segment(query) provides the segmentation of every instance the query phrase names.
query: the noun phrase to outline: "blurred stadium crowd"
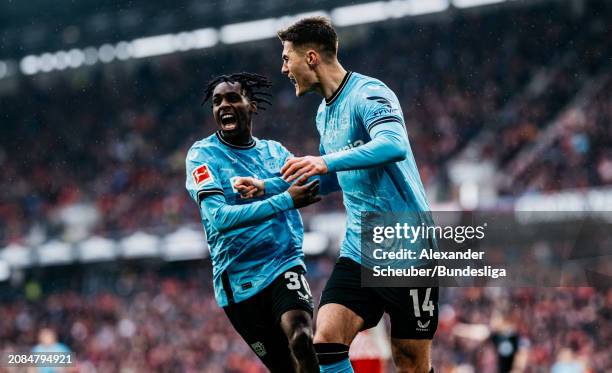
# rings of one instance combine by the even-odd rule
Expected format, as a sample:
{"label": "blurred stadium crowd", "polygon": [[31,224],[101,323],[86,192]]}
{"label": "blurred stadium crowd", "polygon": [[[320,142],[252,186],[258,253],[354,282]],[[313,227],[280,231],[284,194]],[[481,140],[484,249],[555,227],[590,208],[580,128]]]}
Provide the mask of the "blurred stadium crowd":
{"label": "blurred stadium crowd", "polygon": [[[96,207],[98,219],[92,228],[94,233],[114,234],[144,227],[172,227],[195,220],[195,211],[184,191],[184,153],[193,141],[216,130],[209,111],[199,107],[206,81],[217,74],[245,70],[269,75],[274,81],[272,107],[255,118],[255,136],[278,140],[297,155],[318,152],[318,136],[313,124],[317,97],[296,101],[292,87],[280,73],[280,45],[275,39],[247,45],[220,47],[195,54],[174,55],[147,61],[119,63],[61,74],[20,78],[16,88],[2,96],[2,125],[0,129],[0,162],[5,176],[0,182],[0,244],[22,239],[35,226],[51,237],[61,232],[61,208],[82,202]],[[425,186],[436,189],[433,202],[456,199],[448,180],[448,164],[473,142],[479,146],[478,162],[493,161],[501,174],[523,149],[540,141],[549,122],[572,106],[572,99],[583,89],[610,77],[611,44],[609,20],[612,14],[609,2],[589,2],[590,7],[579,16],[553,3],[495,13],[457,15],[444,22],[422,23],[389,22],[342,35],[341,59],[348,68],[380,78],[398,93],[406,117],[408,132]],[[563,132],[527,170],[513,178],[502,193],[517,195],[525,193],[607,184],[611,183],[610,84],[591,93],[598,97],[563,120]],[[340,202],[337,195],[312,208],[312,212],[339,210]]]}
{"label": "blurred stadium crowd", "polygon": [[[432,201],[442,202],[458,198],[449,179],[450,163],[467,155],[492,164],[505,181],[499,185],[499,195],[514,196],[612,184],[612,29],[612,2],[588,1],[582,12],[570,12],[556,1],[500,12],[457,14],[441,21],[407,22],[396,20],[341,32],[340,60],[346,68],[381,79],[397,93],[403,109],[412,146],[425,186],[436,191]],[[0,166],[4,172],[0,184],[0,247],[16,241],[34,245],[54,237],[63,237],[64,211],[75,206],[96,211],[87,233],[115,237],[138,230],[167,231],[198,221],[197,211],[184,189],[184,159],[186,150],[196,140],[216,131],[207,104],[200,106],[206,81],[219,74],[244,70],[268,75],[273,81],[273,106],[255,117],[254,132],[257,137],[278,140],[298,156],[318,152],[318,135],[313,125],[318,98],[295,99],[293,87],[280,74],[280,45],[276,39],[245,45],[216,47],[210,50],[91,67],[68,72],[19,78],[15,86],[0,93]],[[76,274],[57,277],[43,271],[21,291],[6,285],[0,310],[0,350],[32,347],[41,327],[50,326],[77,355],[83,372],[149,371],[260,372],[262,368],[246,344],[235,333],[211,295],[209,265],[191,261],[165,274],[152,270],[84,276],[85,269],[70,267]],[[459,372],[468,365],[475,372],[495,372],[493,346],[467,341],[453,334],[455,323],[488,323],[495,308],[503,307],[529,345],[529,371],[547,371],[568,347],[596,373],[611,369],[612,291],[588,288],[560,289],[446,289],[442,296],[440,326],[434,346],[434,365],[444,372]],[[311,286],[316,299],[334,262],[323,255],[309,261]],[[335,195],[306,210],[305,215],[341,210],[340,196]]]}
{"label": "blurred stadium crowd", "polygon": [[[29,283],[26,297],[0,306],[0,352],[35,345],[38,331],[45,327],[57,331],[59,340],[75,352],[82,372],[169,372],[248,373],[263,372],[263,367],[249,348],[232,328],[222,310],[216,305],[210,284],[210,268],[198,262],[179,265],[170,268],[123,271],[103,269],[94,273],[40,275]],[[560,359],[563,351],[568,348],[588,369],[583,372],[604,372],[612,366],[612,356],[608,353],[612,331],[612,289],[600,291],[591,288],[555,289],[450,288],[443,291],[440,307],[440,322],[432,354],[437,372],[497,372],[496,351],[492,343],[478,342],[455,335],[454,330],[460,323],[488,325],[496,312],[503,310],[505,317],[516,326],[516,331],[523,341],[521,346],[528,349],[527,372],[545,372]],[[317,302],[333,263],[332,258],[320,257],[309,261],[309,280]]]}

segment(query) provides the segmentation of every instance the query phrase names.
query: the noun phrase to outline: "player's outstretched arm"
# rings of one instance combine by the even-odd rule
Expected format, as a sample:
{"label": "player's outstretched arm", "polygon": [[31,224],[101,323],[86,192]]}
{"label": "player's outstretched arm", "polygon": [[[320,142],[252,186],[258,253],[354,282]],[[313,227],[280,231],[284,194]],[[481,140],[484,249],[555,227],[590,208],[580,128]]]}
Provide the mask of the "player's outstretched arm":
{"label": "player's outstretched arm", "polygon": [[234,229],[257,224],[269,218],[279,212],[300,208],[317,202],[322,198],[318,196],[319,186],[318,181],[314,181],[304,185],[294,184],[286,191],[263,201],[254,202],[246,205],[231,205],[227,204],[223,195],[219,194],[212,194],[202,199],[202,212],[216,230],[222,233]]}
{"label": "player's outstretched arm", "polygon": [[400,123],[394,122],[381,123],[371,129],[370,134],[372,140],[362,146],[322,156],[330,171],[340,171],[361,169],[380,166],[390,163],[401,161],[405,159],[408,153],[408,142],[404,127]]}
{"label": "player's outstretched arm", "polygon": [[389,122],[376,125],[370,132],[372,140],[362,146],[318,157],[310,156],[293,158],[287,161],[281,171],[285,180],[290,182],[298,178],[304,179],[322,173],[361,169],[380,166],[405,159],[408,151],[408,142],[403,125],[397,122]]}

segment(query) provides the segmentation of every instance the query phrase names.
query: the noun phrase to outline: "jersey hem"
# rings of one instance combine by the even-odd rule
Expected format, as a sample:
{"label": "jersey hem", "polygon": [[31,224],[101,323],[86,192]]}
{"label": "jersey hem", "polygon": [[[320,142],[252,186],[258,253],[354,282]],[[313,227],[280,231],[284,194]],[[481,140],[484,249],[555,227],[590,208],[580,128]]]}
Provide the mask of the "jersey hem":
{"label": "jersey hem", "polygon": [[[242,298],[234,294],[234,304],[242,302],[258,294],[262,291],[266,289],[274,280],[284,272],[289,269],[296,266],[296,265],[300,265],[306,272],[306,267],[304,262],[302,258],[297,258],[291,260],[285,264],[279,267],[274,276],[269,276],[263,283],[259,288],[259,290],[253,293],[246,297]],[[218,298],[216,303],[221,307],[226,307],[229,305],[229,301],[225,298],[225,302],[221,302]]]}

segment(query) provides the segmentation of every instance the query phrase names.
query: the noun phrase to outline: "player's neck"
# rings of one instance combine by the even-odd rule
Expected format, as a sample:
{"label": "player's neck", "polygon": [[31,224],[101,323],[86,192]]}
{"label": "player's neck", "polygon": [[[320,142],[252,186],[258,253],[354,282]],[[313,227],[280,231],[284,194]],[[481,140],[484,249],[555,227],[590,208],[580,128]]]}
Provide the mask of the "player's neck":
{"label": "player's neck", "polygon": [[224,133],[223,131],[219,131],[220,136],[227,142],[232,145],[239,146],[245,146],[251,144],[253,141],[253,139],[250,131],[242,133],[230,134]]}
{"label": "player's neck", "polygon": [[321,72],[319,75],[319,81],[320,93],[325,99],[329,99],[333,96],[340,86],[348,72],[342,67],[339,62],[335,62],[335,63],[328,65],[321,66]]}

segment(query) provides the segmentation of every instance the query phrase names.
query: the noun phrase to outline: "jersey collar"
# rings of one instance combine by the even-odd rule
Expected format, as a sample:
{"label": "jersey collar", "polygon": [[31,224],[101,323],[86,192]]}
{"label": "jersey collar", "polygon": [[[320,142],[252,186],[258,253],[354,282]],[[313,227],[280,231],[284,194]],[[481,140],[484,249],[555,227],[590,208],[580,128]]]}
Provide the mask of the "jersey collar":
{"label": "jersey collar", "polygon": [[248,144],[244,145],[238,145],[232,144],[225,140],[219,131],[218,130],[215,134],[221,143],[231,148],[244,150],[246,149],[250,149],[254,147],[255,147],[256,143],[253,137],[251,140]]}
{"label": "jersey collar", "polygon": [[334,103],[336,99],[337,99],[344,88],[349,79],[352,74],[352,72],[348,70],[339,86],[329,99],[325,99],[327,107]]}

